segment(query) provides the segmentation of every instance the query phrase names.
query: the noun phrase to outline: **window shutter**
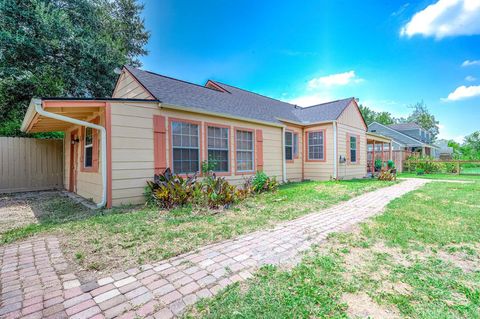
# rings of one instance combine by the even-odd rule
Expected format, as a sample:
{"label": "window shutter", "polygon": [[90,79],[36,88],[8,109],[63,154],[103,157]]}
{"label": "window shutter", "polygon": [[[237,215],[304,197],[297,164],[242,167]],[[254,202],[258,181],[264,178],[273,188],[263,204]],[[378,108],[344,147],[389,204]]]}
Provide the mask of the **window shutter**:
{"label": "window shutter", "polygon": [[166,159],[166,132],[165,117],[158,115],[154,115],[153,120],[154,145],[154,168],[155,174],[163,173],[167,166]]}
{"label": "window shutter", "polygon": [[256,155],[257,153],[256,160],[256,167],[257,171],[262,171],[263,169],[263,134],[261,129],[257,129],[256,132]]}

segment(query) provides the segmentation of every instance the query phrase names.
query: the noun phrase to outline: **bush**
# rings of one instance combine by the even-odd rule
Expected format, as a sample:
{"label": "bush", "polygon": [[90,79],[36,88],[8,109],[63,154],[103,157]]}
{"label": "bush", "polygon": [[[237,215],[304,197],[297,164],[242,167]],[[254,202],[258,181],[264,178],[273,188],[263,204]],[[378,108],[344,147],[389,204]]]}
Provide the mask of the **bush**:
{"label": "bush", "polygon": [[194,199],[197,204],[211,208],[219,208],[220,206],[224,207],[228,206],[232,204],[237,200],[237,196],[236,187],[228,183],[226,179],[222,177],[218,177],[214,174],[207,177],[201,182],[196,185],[196,189],[194,193]]}
{"label": "bush", "polygon": [[167,168],[163,174],[154,175],[154,181],[147,181],[148,189],[146,194],[151,196],[151,202],[152,202],[160,207],[168,209],[177,206],[182,206],[190,202],[193,195],[194,187],[197,177],[194,175],[190,177],[184,178],[171,172],[170,168]]}
{"label": "bush", "polygon": [[273,191],[277,189],[278,187],[278,183],[275,178],[276,177],[270,178],[265,172],[261,171],[257,171],[251,182],[253,192],[258,193],[260,193],[266,191]]}
{"label": "bush", "polygon": [[387,165],[388,169],[393,169],[395,168],[395,164],[393,160],[388,160]]}
{"label": "bush", "polygon": [[395,174],[390,170],[383,170],[385,171],[381,171],[378,176],[378,180],[387,181],[392,181],[396,180],[396,174]]}
{"label": "bush", "polygon": [[380,171],[382,169],[383,165],[383,163],[381,159],[376,159],[374,163],[375,172],[376,171]]}
{"label": "bush", "polygon": [[422,169],[416,169],[416,174],[419,175],[424,175],[425,173],[426,172]]}

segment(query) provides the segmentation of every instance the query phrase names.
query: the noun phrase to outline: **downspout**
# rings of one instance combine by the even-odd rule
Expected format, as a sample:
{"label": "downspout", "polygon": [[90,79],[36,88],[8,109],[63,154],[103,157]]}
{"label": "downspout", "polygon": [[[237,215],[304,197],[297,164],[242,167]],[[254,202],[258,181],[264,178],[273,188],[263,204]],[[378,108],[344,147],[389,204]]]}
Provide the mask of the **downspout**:
{"label": "downspout", "polygon": [[282,179],[283,183],[286,183],[287,181],[286,175],[287,175],[286,165],[285,146],[285,126],[283,126],[282,129]]}
{"label": "downspout", "polygon": [[46,111],[42,107],[40,100],[35,100],[34,103],[36,112],[41,115],[49,118],[56,119],[61,121],[95,129],[101,131],[101,159],[102,163],[101,167],[102,173],[102,198],[101,202],[97,204],[98,209],[106,206],[107,198],[107,164],[106,155],[107,151],[106,142],[106,129],[102,126],[61,115]]}
{"label": "downspout", "polygon": [[338,154],[338,150],[337,131],[337,122],[335,121],[333,121],[333,138],[334,142],[333,155],[334,159],[333,164],[333,179],[336,180],[337,178],[337,172]]}

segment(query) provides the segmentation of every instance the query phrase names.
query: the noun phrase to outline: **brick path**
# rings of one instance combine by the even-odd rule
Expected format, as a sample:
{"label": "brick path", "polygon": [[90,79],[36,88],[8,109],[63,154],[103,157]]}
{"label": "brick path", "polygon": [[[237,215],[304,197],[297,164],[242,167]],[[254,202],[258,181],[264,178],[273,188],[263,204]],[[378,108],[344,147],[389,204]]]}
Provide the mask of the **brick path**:
{"label": "brick path", "polygon": [[142,317],[161,318],[170,318],[181,314],[185,307],[194,303],[200,298],[211,296],[229,284],[249,278],[254,270],[263,264],[295,264],[301,256],[299,252],[306,250],[313,244],[325,239],[329,233],[341,230],[381,212],[387,203],[396,198],[427,183],[427,180],[409,179],[399,184],[368,193],[319,212],[306,215],[295,220],[282,223],[269,230],[259,231],[204,247],[199,250],[153,264],[127,270],[96,281],[81,284],[75,275],[67,271],[67,264],[60,250],[58,239],[51,237],[32,239],[0,247],[1,268],[0,273],[1,293],[0,318],[111,318],[115,317],[128,318]]}

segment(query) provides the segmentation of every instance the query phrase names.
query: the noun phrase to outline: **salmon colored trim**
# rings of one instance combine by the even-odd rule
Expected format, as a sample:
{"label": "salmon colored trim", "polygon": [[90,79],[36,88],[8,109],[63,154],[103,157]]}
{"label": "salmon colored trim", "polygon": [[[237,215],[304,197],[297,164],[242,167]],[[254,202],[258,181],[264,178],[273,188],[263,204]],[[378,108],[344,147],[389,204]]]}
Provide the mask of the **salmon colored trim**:
{"label": "salmon colored trim", "polygon": [[226,172],[213,172],[218,176],[231,176],[232,157],[231,142],[231,126],[208,122],[204,122],[204,128],[205,126],[204,133],[205,144],[204,153],[205,151],[203,159],[204,157],[207,161],[208,159],[208,127],[228,128],[228,171]]}
{"label": "salmon colored trim", "polygon": [[106,207],[111,209],[112,205],[112,155],[111,132],[111,128],[112,124],[111,117],[111,104],[106,102],[105,113],[105,117],[106,139],[106,156],[107,164],[106,162],[107,172],[107,202]]}
{"label": "salmon colored trim", "polygon": [[153,132],[154,136],[153,141],[154,145],[154,174],[161,174],[167,167],[167,161],[166,146],[167,142],[166,137],[166,126],[165,122],[166,120],[165,116],[159,115],[153,115]]}
{"label": "salmon colored trim", "polygon": [[263,171],[264,164],[263,157],[263,133],[262,129],[256,129],[256,141],[255,145],[256,149],[256,156],[257,162],[256,167],[257,171]]}
{"label": "salmon colored trim", "polygon": [[46,100],[44,101],[43,102],[43,106],[45,110],[45,108],[56,107],[105,107],[106,102],[102,101],[82,100]]}
{"label": "salmon colored trim", "polygon": [[[81,146],[81,160],[80,171],[89,173],[94,172],[98,172],[99,162],[99,137],[98,130],[92,128],[92,167],[85,167],[85,153],[84,155],[85,147],[85,137],[86,127],[82,127]],[[99,115],[89,122],[95,124],[99,124]]]}
{"label": "salmon colored trim", "polygon": [[[326,162],[327,154],[326,149],[327,151],[326,144],[326,129],[320,129],[318,130],[314,130],[306,131],[305,134],[305,142],[304,140],[305,146],[305,155],[306,153],[305,161],[308,162]],[[309,147],[308,142],[308,135],[309,133],[313,133],[315,132],[322,132],[323,134],[323,159],[309,159],[309,155],[308,151]]]}
{"label": "salmon colored trim", "polygon": [[[168,136],[168,141],[170,149],[169,150],[169,156],[170,166],[173,173],[175,173],[173,167],[173,153],[172,130],[172,122],[180,122],[194,124],[198,125],[199,133],[198,137],[199,141],[199,172],[193,172],[193,174],[196,173],[200,173],[201,171],[201,164],[203,160],[203,155],[202,148],[203,150],[202,135],[202,123],[201,121],[197,121],[178,118],[170,117],[168,119],[168,125],[169,129]],[[181,176],[185,177],[190,175],[186,174],[182,173],[177,175]]]}
{"label": "salmon colored trim", "polygon": [[[251,175],[255,173],[255,169],[256,165],[255,160],[256,159],[255,150],[256,147],[255,130],[253,129],[241,127],[234,127],[234,141],[235,161],[235,175]],[[253,166],[253,170],[247,171],[238,171],[237,168],[237,131],[245,131],[252,132],[253,143],[255,143],[254,146],[253,163],[252,168]]]}
{"label": "salmon colored trim", "polygon": [[[228,91],[217,84],[210,80],[209,79],[205,85],[205,87],[212,88],[210,89],[215,89],[225,93],[231,93],[229,92]],[[211,86],[215,87],[213,88],[209,87]]]}
{"label": "salmon colored trim", "polygon": [[[358,104],[355,99],[353,101],[355,105],[355,109],[356,109],[359,115],[362,120],[364,127],[364,128],[367,132],[368,128],[368,125],[367,125],[365,120],[359,108]],[[343,110],[345,111],[348,107]]]}

